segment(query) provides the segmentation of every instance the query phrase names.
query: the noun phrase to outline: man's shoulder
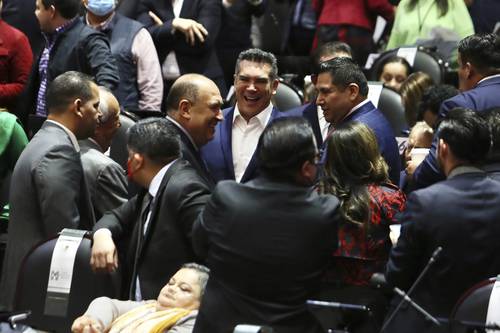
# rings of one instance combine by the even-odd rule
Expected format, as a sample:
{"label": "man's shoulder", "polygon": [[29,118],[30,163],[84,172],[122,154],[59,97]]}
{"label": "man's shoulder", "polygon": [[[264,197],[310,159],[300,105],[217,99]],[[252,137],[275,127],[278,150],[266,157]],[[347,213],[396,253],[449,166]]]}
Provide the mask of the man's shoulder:
{"label": "man's shoulder", "polygon": [[98,167],[99,169],[103,169],[107,167],[116,167],[121,168],[121,166],[112,159],[101,152],[97,149],[83,146],[81,146],[81,160],[85,170],[85,165]]}

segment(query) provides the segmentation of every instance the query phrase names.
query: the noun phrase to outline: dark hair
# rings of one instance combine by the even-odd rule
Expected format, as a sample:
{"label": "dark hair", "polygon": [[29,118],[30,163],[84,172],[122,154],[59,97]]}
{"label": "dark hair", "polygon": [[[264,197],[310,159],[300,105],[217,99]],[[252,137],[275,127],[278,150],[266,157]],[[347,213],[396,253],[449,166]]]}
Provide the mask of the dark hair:
{"label": "dark hair", "polygon": [[92,98],[92,84],[93,82],[91,77],[82,73],[74,71],[68,71],[58,76],[49,84],[46,95],[46,106],[49,113],[53,113],[64,112],[69,103],[73,103],[74,99],[80,98],[84,104],[86,102]]}
{"label": "dark hair", "polygon": [[412,68],[411,66],[405,58],[396,55],[392,55],[384,60],[378,68],[377,73],[377,79],[381,79],[380,78],[386,65],[392,63],[398,63],[402,65],[406,68],[407,76],[409,76],[412,72]]}
{"label": "dark hair", "polygon": [[196,271],[198,274],[198,281],[200,288],[200,300],[204,294],[209,277],[210,271],[210,269],[203,265],[195,263],[186,263],[181,266],[181,269],[190,269]]}
{"label": "dark hair", "polygon": [[[448,0],[434,0],[440,12],[440,17],[444,16],[448,12],[449,6]],[[408,4],[407,5],[408,10],[414,10],[420,0],[410,0]]]}
{"label": "dark hair", "polygon": [[483,111],[479,113],[485,120],[489,127],[490,134],[491,144],[490,150],[487,156],[486,161],[488,163],[500,162],[500,107],[496,107]]}
{"label": "dark hair", "polygon": [[474,164],[484,160],[490,148],[491,144],[488,125],[485,120],[474,111],[466,108],[456,108],[449,111],[447,115],[439,123],[436,135],[440,139],[447,143],[454,156],[459,160]]}
{"label": "dark hair", "polygon": [[128,138],[127,145],[129,149],[136,153],[142,154],[146,156],[155,163],[160,164],[166,164],[172,160],[180,156],[179,137],[176,131],[167,119],[161,118],[146,118],[148,119],[143,119],[134,124],[128,131]]}
{"label": "dark hair", "polygon": [[475,67],[477,71],[483,75],[487,76],[500,73],[500,36],[493,33],[487,34],[477,34],[466,37],[459,42],[458,46],[458,50],[462,64],[469,62]]}
{"label": "dark hair", "polygon": [[457,88],[453,86],[445,84],[440,85],[432,86],[425,89],[422,95],[421,101],[419,105],[419,110],[417,120],[422,120],[424,113],[428,110],[434,114],[434,115],[438,115],[442,102],[457,95],[459,92]]}
{"label": "dark hair", "polygon": [[274,121],[270,126],[266,127],[259,140],[257,148],[257,154],[260,171],[271,178],[280,180],[293,181],[305,161],[314,161],[317,153],[317,149],[312,128],[305,118],[297,117],[281,118]]}
{"label": "dark hair", "polygon": [[334,130],[327,140],[327,157],[325,166],[324,191],[335,194],[341,202],[340,211],[344,221],[367,226],[369,217],[369,194],[366,185],[373,184],[379,185],[389,181],[388,174],[388,166],[380,153],[375,134],[366,124],[355,121],[342,124]]}
{"label": "dark hair", "polygon": [[193,105],[197,101],[199,94],[199,85],[195,81],[185,80],[177,80],[172,86],[169,91],[166,101],[167,113],[169,113],[177,111],[179,104],[182,99],[188,99]]}
{"label": "dark hair", "polygon": [[356,83],[359,87],[359,94],[362,96],[368,96],[368,87],[367,80],[361,69],[351,58],[343,57],[339,57],[327,61],[320,64],[319,73],[329,73],[332,77],[332,83],[335,85],[344,89],[348,87],[352,83]]}
{"label": "dark hair", "polygon": [[400,93],[403,105],[405,109],[405,115],[407,123],[410,127],[414,125],[417,119],[418,110],[418,106],[421,101],[424,90],[434,85],[432,78],[427,74],[423,72],[419,71],[412,74],[401,84]]}
{"label": "dark hair", "polygon": [[313,52],[312,57],[312,64],[314,68],[313,72],[315,73],[319,70],[319,66],[321,62],[320,59],[327,56],[332,57],[340,53],[346,54],[352,58],[352,51],[350,46],[346,43],[338,41],[333,41],[325,43],[320,46]]}
{"label": "dark hair", "polygon": [[41,0],[41,2],[47,10],[50,6],[54,6],[57,11],[63,18],[67,19],[71,19],[75,17],[79,14],[82,4],[81,0]]}
{"label": "dark hair", "polygon": [[235,68],[235,74],[238,74],[240,70],[240,62],[245,60],[248,61],[270,65],[271,69],[269,75],[269,79],[274,80],[278,78],[278,70],[276,57],[272,53],[264,51],[260,49],[256,48],[252,48],[241,52],[238,57]]}

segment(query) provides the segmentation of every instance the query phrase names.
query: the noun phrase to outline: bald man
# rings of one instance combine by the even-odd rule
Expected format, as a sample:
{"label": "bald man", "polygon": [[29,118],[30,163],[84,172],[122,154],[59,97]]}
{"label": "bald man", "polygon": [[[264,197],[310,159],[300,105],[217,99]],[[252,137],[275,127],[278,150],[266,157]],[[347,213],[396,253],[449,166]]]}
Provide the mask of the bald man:
{"label": "bald man", "polygon": [[221,109],[223,101],[218,88],[213,81],[199,74],[186,74],[177,79],[171,88],[167,98],[167,118],[174,126],[181,140],[181,153],[183,158],[188,161],[196,170],[201,177],[205,179],[209,187],[213,189],[214,183],[213,179],[200,155],[200,148],[202,147],[214,138],[217,123],[223,120]]}
{"label": "bald man", "polygon": [[100,97],[100,109],[102,116],[93,136],[79,142],[81,149],[81,157],[84,173],[87,180],[96,218],[99,219],[104,213],[117,207],[127,201],[128,193],[128,182],[123,168],[113,160],[104,154],[109,149],[112,140],[120,125],[120,106],[117,100],[110,90],[104,87],[99,87]]}

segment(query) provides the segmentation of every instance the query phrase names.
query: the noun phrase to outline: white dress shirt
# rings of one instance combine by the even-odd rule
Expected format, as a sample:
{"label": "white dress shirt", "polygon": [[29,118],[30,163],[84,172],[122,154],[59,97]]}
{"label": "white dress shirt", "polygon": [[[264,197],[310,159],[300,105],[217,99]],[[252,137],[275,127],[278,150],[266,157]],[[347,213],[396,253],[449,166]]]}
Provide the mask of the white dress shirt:
{"label": "white dress shirt", "polygon": [[[319,106],[317,106],[317,111],[319,127],[320,129],[323,141],[324,142],[325,141],[327,137],[330,124],[326,121],[322,108]],[[322,143],[316,143],[319,145]]]}
{"label": "white dress shirt", "polygon": [[237,105],[235,106],[233,118],[232,133],[232,149],[233,163],[236,181],[240,182],[249,163],[256,149],[260,137],[270,119],[273,107],[271,102],[266,108],[247,122],[240,113]]}

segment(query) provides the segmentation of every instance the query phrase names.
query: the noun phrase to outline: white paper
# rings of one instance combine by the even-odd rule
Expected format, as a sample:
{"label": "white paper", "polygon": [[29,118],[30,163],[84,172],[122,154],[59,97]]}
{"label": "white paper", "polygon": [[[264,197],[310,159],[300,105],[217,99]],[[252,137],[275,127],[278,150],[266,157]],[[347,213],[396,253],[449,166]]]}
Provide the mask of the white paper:
{"label": "white paper", "polygon": [[[495,282],[490,296],[486,320],[486,324],[495,324],[500,325],[500,274]],[[498,330],[485,330],[488,333],[498,332]]]}
{"label": "white paper", "polygon": [[407,60],[411,67],[412,65],[412,68],[414,64],[417,51],[417,47],[402,47],[398,49],[397,56],[401,57]]}
{"label": "white paper", "polygon": [[373,103],[375,107],[378,107],[378,105],[381,94],[383,88],[383,84],[379,82],[369,82],[368,85],[369,89],[367,98]]}

